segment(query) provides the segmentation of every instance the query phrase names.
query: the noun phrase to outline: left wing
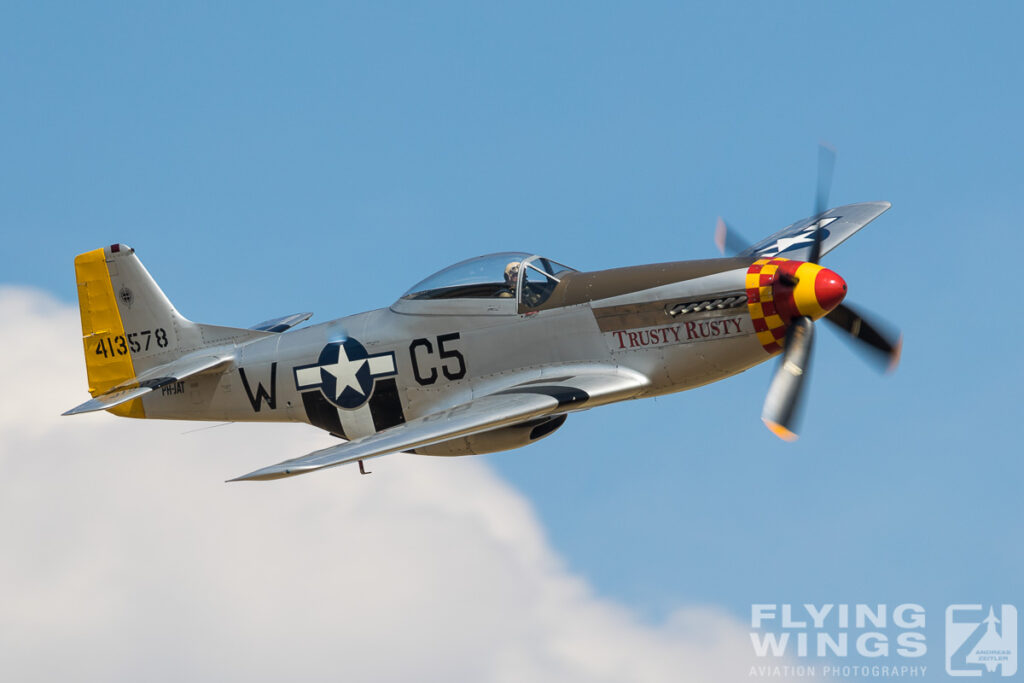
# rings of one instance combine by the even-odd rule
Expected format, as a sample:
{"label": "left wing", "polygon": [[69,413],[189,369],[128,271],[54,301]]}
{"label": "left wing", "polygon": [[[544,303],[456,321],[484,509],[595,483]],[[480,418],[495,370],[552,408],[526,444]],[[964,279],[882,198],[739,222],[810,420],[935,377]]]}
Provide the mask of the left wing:
{"label": "left wing", "polygon": [[815,234],[819,229],[822,233],[821,256],[826,254],[890,208],[890,202],[865,202],[830,209],[816,217],[807,218],[790,225],[743,251],[738,255],[759,258],[777,256],[790,259],[805,260],[809,257]]}
{"label": "left wing", "polygon": [[607,367],[574,375],[571,367],[557,377],[536,379],[518,383],[457,405],[359,439],[320,450],[255,471],[229,481],[278,479],[412,449],[511,425],[546,415],[578,410],[635,396],[649,381],[642,375],[622,368]]}

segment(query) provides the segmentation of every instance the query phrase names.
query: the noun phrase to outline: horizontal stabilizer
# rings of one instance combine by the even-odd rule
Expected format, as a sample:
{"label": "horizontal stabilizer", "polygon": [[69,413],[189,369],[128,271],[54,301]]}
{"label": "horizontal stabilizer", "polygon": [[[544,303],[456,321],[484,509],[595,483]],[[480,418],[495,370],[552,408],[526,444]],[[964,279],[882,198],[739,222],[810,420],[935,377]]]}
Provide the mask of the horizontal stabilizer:
{"label": "horizontal stabilizer", "polygon": [[155,387],[139,386],[130,389],[113,390],[100,396],[92,399],[62,414],[63,416],[106,410],[122,404],[152,391]]}
{"label": "horizontal stabilizer", "polygon": [[312,312],[303,312],[268,320],[248,328],[255,331],[261,331],[278,333],[283,332],[311,318],[313,314]]}
{"label": "horizontal stabilizer", "polygon": [[235,354],[230,350],[206,349],[199,353],[183,357],[169,363],[150,368],[138,376],[121,383],[110,390],[62,414],[71,415],[107,410],[169,384],[214,368],[233,360]]}

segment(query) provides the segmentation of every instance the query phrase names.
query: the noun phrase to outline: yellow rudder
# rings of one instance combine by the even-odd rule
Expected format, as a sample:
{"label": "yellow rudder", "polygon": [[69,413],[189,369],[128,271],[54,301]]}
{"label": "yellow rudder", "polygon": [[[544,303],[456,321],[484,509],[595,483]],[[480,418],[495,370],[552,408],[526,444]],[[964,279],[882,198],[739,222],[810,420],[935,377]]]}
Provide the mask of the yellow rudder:
{"label": "yellow rudder", "polygon": [[[78,255],[75,259],[75,267],[83,336],[83,342],[90,394],[95,397],[121,383],[136,376],[123,324],[111,282],[105,250],[103,248]],[[141,399],[135,399],[111,409],[112,413],[127,417],[145,418]]]}

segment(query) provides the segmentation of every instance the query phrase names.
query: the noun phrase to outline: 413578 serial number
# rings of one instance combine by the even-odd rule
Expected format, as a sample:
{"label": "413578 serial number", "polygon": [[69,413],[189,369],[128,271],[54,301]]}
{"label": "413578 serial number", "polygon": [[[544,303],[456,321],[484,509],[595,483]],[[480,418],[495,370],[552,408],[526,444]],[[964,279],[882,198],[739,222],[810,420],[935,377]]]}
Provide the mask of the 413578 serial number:
{"label": "413578 serial number", "polygon": [[94,353],[105,358],[127,355],[130,350],[133,354],[149,350],[153,343],[159,348],[164,348],[168,346],[168,338],[165,328],[157,328],[153,330],[146,330],[119,335],[103,337],[98,340]]}

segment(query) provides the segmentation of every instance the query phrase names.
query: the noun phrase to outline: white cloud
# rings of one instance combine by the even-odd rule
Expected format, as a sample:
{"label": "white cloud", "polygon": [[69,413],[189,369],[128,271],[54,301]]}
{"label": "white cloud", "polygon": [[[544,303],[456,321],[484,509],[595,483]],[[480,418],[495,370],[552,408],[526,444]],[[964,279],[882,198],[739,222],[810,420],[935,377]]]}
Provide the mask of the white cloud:
{"label": "white cloud", "polygon": [[222,483],[226,478],[320,447],[332,439],[301,425],[233,425],[184,434],[200,424],[126,420],[102,414],[61,419],[59,413],[83,400],[86,390],[77,311],[31,290],[4,288],[0,290],[0,379],[0,639],[0,668],[6,680],[160,680],[547,681],[747,680],[753,658],[746,625],[716,608],[683,608],[658,627],[641,623],[627,608],[595,595],[584,579],[569,572],[549,544],[529,502],[494,475],[482,461],[397,455],[372,462],[373,476],[362,477],[351,467],[269,483]]}

